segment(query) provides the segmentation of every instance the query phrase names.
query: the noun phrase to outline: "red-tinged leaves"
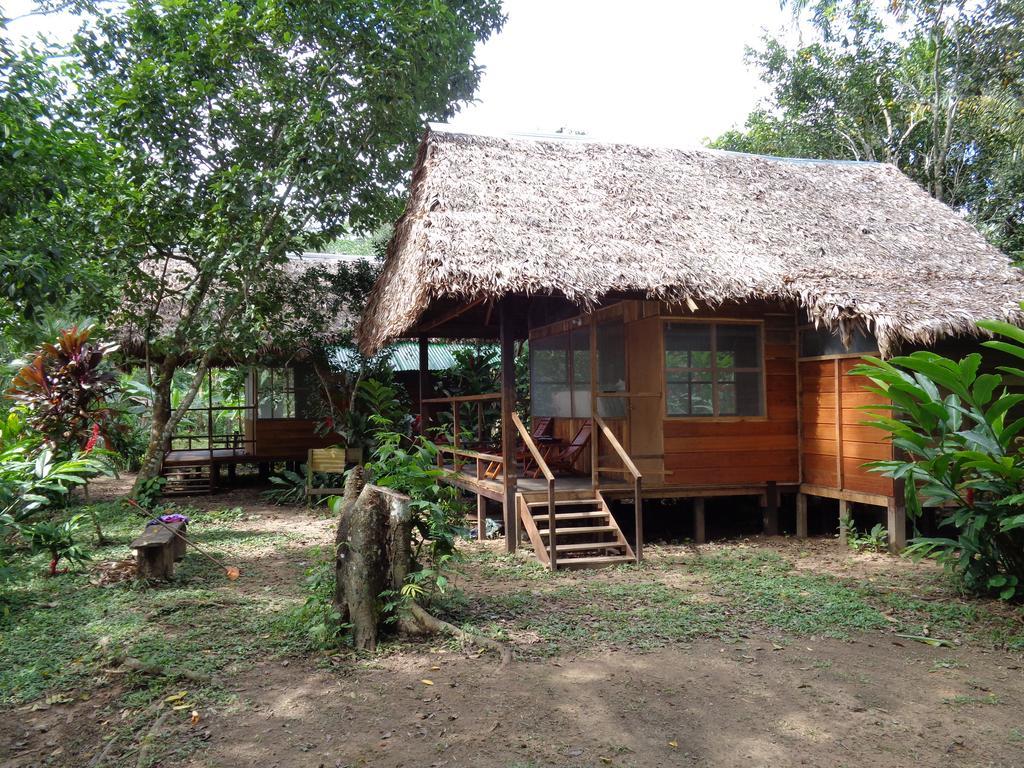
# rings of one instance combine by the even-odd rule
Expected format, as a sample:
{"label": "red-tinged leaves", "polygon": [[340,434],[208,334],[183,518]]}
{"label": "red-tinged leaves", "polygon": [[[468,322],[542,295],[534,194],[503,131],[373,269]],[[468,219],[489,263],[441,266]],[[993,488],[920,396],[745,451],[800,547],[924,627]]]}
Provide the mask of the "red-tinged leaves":
{"label": "red-tinged leaves", "polygon": [[102,364],[112,345],[90,343],[91,328],[70,327],[61,332],[56,344],[43,343],[33,359],[16,374],[6,395],[28,409],[27,423],[29,427],[43,434],[51,444],[77,451],[89,438],[92,425],[104,422],[108,415],[104,400],[116,382],[114,373],[103,369]]}

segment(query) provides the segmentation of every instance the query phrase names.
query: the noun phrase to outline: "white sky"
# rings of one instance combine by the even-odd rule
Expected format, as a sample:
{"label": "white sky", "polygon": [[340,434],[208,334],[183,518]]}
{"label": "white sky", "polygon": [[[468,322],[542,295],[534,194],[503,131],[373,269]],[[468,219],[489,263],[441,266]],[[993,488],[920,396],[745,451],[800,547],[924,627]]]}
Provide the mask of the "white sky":
{"label": "white sky", "polygon": [[632,0],[626,3],[609,0],[505,0],[506,24],[502,32],[478,48],[478,61],[487,68],[477,95],[478,102],[464,109],[452,122],[468,129],[496,132],[512,130],[551,132],[563,126],[598,138],[690,146],[741,123],[764,91],[755,73],[744,65],[744,47],[758,43],[764,28],[773,32],[792,27],[790,10],[780,11],[778,0]]}
{"label": "white sky", "polygon": [[[692,147],[742,122],[764,91],[755,74],[744,65],[744,46],[757,43],[764,29],[792,31],[791,12],[780,10],[778,0],[631,0],[625,3],[608,0],[503,0],[508,20],[502,32],[477,49],[478,62],[487,67],[475,103],[465,108],[452,122],[465,129],[490,132],[521,131],[550,132],[562,127],[598,138]],[[12,24],[11,33],[23,37],[45,32],[58,37],[68,35],[75,25],[70,17],[27,18]],[[15,17],[31,7],[31,0],[0,0],[8,17]]]}

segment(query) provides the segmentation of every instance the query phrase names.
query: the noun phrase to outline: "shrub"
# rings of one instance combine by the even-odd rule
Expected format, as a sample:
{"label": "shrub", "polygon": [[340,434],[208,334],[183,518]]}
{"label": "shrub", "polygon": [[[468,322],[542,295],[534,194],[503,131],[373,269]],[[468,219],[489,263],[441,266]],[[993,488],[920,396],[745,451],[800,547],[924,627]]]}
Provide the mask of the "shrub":
{"label": "shrub", "polygon": [[101,367],[106,355],[115,349],[117,345],[89,342],[93,329],[72,327],[60,332],[56,344],[44,343],[36,351],[31,360],[17,372],[6,395],[25,408],[27,426],[41,434],[55,447],[60,447],[64,453],[71,453],[83,447],[94,435],[94,425],[101,425],[111,417],[105,401],[117,382],[115,374]]}
{"label": "shrub", "polygon": [[[852,371],[874,381],[872,389],[892,401],[891,413],[874,414],[869,423],[890,432],[900,458],[872,463],[871,468],[904,482],[907,513],[916,520],[925,506],[938,508],[940,527],[951,531],[947,537],[916,537],[909,542],[909,555],[935,558],[960,577],[967,591],[996,595],[1005,600],[1024,598],[1024,454],[1018,438],[1024,426],[1024,418],[1011,419],[1009,414],[1024,403],[1024,394],[1011,393],[1005,376],[1024,377],[1024,369],[1000,365],[996,372],[979,373],[983,356],[974,353],[957,362],[931,352],[923,351],[885,361],[871,357]],[[985,322],[982,327],[1006,339],[986,342],[986,346],[1024,360],[1024,331],[1004,323]]]}
{"label": "shrub", "polygon": [[456,542],[468,533],[464,525],[466,509],[457,488],[439,482],[444,471],[436,466],[437,446],[423,437],[412,438],[397,432],[382,430],[376,434],[377,447],[365,468],[369,477],[376,485],[392,488],[411,497],[413,532],[413,567],[401,597],[428,601],[436,593],[444,593],[457,559]]}

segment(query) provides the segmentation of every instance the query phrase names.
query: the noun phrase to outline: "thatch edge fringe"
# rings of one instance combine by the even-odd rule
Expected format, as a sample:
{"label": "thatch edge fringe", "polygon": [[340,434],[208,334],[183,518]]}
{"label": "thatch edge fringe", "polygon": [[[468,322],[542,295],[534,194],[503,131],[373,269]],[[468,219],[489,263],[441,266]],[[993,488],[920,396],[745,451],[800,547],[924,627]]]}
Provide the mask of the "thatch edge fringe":
{"label": "thatch edge fringe", "polygon": [[[598,305],[609,292],[636,291],[649,298],[686,306],[691,301],[713,307],[729,301],[758,299],[795,302],[817,326],[838,332],[847,342],[857,329],[875,335],[883,355],[893,354],[902,344],[929,345],[945,336],[986,336],[976,325],[981,319],[1000,319],[1019,325],[1024,324],[1024,311],[1007,296],[1024,298],[1024,279],[1005,271],[1009,261],[985,243],[979,233],[890,166],[877,166],[865,183],[901,184],[901,194],[908,194],[908,206],[916,206],[935,219],[935,235],[909,229],[905,236],[929,238],[934,249],[939,231],[956,238],[956,255],[976,251],[990,260],[996,253],[1005,263],[991,278],[991,285],[976,285],[978,292],[991,287],[992,305],[986,313],[940,304],[928,317],[912,313],[919,311],[882,297],[870,306],[825,286],[824,292],[795,284],[812,278],[777,279],[773,274],[701,275],[710,282],[706,287],[677,283],[654,286],[629,285],[629,277],[639,266],[614,259],[598,285],[564,282],[557,291],[537,274],[499,274],[500,290],[486,281],[490,276],[471,263],[461,266],[457,279],[438,280],[441,258],[431,247],[430,236],[438,220],[444,225],[448,209],[444,183],[428,184],[440,144],[488,147],[499,139],[458,134],[427,132],[419,148],[406,208],[388,245],[385,267],[375,286],[356,335],[361,348],[368,353],[408,331],[434,301],[443,298],[497,300],[507,295],[561,295],[586,310]],[[875,240],[875,258],[900,251],[900,241]],[[540,155],[559,151],[556,146],[543,145],[535,151]],[[628,144],[607,149],[609,153],[630,151]],[[885,303],[896,306],[896,311],[879,311]],[[781,162],[749,157],[748,161]],[[820,267],[829,275],[827,262]]]}

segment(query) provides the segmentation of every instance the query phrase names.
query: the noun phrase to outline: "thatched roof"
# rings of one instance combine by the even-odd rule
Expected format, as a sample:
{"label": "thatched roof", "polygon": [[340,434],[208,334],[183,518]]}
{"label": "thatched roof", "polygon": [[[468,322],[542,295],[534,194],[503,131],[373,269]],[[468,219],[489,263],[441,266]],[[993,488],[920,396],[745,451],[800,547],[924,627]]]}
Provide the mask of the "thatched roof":
{"label": "thatched roof", "polygon": [[365,352],[412,331],[424,313],[441,302],[495,299],[508,295],[560,295],[582,306],[593,306],[609,295],[624,292],[686,304],[766,299],[798,302],[814,321],[847,335],[858,326],[875,334],[884,354],[903,342],[926,345],[945,335],[977,333],[975,321],[985,318],[1024,320],[1018,303],[1024,299],[1024,275],[957,213],[935,200],[893,166],[887,164],[793,160],[707,150],[684,150],[553,138],[467,135],[432,125],[420,148],[407,204],[357,334]]}
{"label": "thatched roof", "polygon": [[[342,270],[355,270],[361,267],[377,268],[379,263],[375,258],[359,255],[306,252],[290,257],[278,269],[272,280],[275,294],[272,300],[277,302],[275,329],[277,338],[292,336],[300,343],[312,346],[327,346],[347,340],[356,326],[360,307],[352,307],[340,301],[336,307],[310,306],[314,288],[320,288]],[[109,330],[128,356],[145,358],[147,340],[152,344],[173,334],[188,295],[185,290],[195,279],[195,271],[184,262],[172,260],[167,262],[155,260],[143,265],[143,270],[167,287],[154,312],[152,302],[159,294],[151,289],[138,292],[141,297],[123,311],[124,321]],[[265,355],[291,354],[295,349],[278,349],[277,342],[268,335],[261,345]],[[205,308],[209,320],[215,323],[220,307],[215,304]]]}

